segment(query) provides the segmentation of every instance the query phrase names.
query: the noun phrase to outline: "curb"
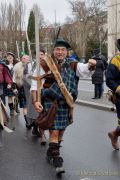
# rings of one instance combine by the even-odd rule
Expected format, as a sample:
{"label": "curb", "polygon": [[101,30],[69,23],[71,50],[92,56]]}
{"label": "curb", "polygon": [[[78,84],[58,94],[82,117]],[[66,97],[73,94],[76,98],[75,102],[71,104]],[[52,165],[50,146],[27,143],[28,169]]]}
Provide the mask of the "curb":
{"label": "curb", "polygon": [[76,100],[76,104],[87,106],[91,107],[102,110],[111,111],[116,112],[116,110],[113,106],[112,108],[112,104],[111,106],[109,105],[102,104],[88,101],[82,100]]}

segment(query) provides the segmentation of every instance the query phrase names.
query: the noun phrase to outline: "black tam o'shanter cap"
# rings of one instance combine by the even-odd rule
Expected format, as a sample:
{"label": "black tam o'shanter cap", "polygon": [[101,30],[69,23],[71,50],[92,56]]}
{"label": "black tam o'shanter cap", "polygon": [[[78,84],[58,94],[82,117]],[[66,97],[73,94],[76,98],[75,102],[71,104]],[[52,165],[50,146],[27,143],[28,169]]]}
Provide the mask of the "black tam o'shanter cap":
{"label": "black tam o'shanter cap", "polygon": [[71,49],[71,47],[69,43],[63,39],[57,39],[54,45],[54,49],[56,47],[66,47],[66,49]]}

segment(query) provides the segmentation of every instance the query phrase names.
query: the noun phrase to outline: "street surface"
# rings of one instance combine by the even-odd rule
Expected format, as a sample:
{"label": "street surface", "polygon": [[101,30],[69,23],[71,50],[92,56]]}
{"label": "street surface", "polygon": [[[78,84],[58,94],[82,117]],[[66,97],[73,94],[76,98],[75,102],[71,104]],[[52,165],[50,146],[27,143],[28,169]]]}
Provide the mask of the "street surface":
{"label": "street surface", "polygon": [[[81,79],[79,80],[78,89],[83,91],[90,92],[94,92],[94,84],[92,84],[92,82],[90,78],[88,79],[84,80],[86,79]],[[107,88],[105,81],[104,83],[104,92],[107,92],[108,86]]]}
{"label": "street surface", "polygon": [[[75,105],[74,118],[74,122],[66,131],[64,138],[64,142],[62,143],[61,154],[64,160],[64,167],[66,171],[62,178],[64,180],[81,180],[87,178],[89,178],[85,180],[119,180],[120,178],[119,171],[120,173],[120,152],[113,151],[109,140],[107,136],[107,132],[113,129],[116,125],[116,114],[112,112],[105,111],[92,108],[84,106]],[[53,167],[46,162],[45,157],[46,151],[48,147],[48,132],[46,132],[47,140],[47,144],[44,148],[40,144],[40,139],[32,136],[30,131],[26,130],[24,121],[22,115],[17,116],[16,125],[16,130],[11,134],[4,132],[3,137],[3,146],[0,150],[0,180],[56,180],[55,171]],[[9,127],[11,127],[14,125],[10,122]]]}

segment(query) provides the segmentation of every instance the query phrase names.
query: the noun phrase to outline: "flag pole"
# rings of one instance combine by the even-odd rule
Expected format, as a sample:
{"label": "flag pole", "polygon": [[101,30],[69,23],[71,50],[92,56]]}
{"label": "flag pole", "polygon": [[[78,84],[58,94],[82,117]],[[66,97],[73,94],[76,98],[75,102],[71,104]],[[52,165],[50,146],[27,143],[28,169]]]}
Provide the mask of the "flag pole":
{"label": "flag pole", "polygon": [[[39,43],[39,16],[37,3],[34,8],[35,18],[35,34],[36,48],[36,55],[37,69],[37,75],[39,78],[40,74],[40,59],[39,54],[40,50]],[[41,97],[40,99],[41,95],[41,80],[38,80],[37,83],[37,98],[40,103],[41,101]]]}
{"label": "flag pole", "polygon": [[[30,59],[31,66],[32,68],[32,55],[31,51],[30,42],[28,37],[27,28],[25,25],[25,23],[24,23],[26,35],[27,45]],[[32,71],[32,73],[33,73],[33,72]]]}

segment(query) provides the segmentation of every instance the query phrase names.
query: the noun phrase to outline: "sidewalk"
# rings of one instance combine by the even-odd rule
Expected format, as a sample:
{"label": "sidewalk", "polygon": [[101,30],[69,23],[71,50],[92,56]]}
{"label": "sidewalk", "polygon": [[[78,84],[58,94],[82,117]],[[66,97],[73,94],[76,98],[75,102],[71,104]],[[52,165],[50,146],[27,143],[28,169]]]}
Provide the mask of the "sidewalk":
{"label": "sidewalk", "polygon": [[106,93],[104,93],[103,97],[100,99],[92,99],[94,93],[92,92],[85,91],[79,90],[78,95],[78,99],[77,97],[76,103],[80,104],[81,105],[91,106],[92,107],[104,110],[113,111],[113,104],[109,101],[108,100],[106,96]]}

